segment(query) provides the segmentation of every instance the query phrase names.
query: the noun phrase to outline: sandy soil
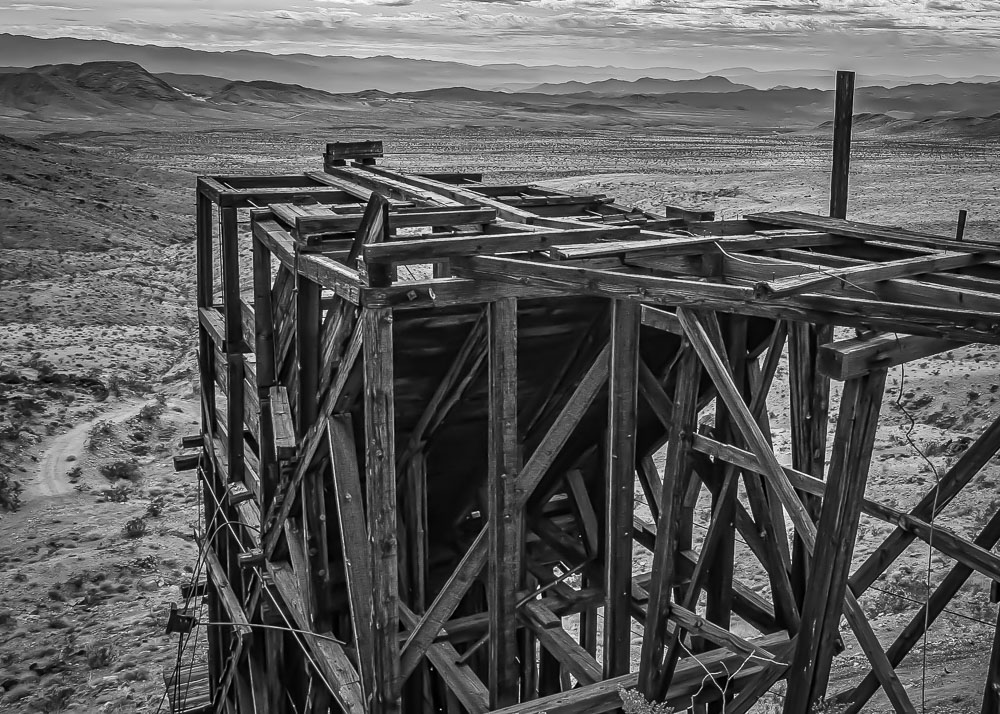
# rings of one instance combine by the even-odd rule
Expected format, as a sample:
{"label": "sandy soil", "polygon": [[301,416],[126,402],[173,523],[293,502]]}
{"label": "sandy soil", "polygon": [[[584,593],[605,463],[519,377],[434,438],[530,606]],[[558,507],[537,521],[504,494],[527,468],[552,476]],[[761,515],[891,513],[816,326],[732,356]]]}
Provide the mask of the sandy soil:
{"label": "sandy soil", "polygon": [[[318,168],[322,143],[334,139],[370,138],[367,126],[278,131],[119,132],[76,134],[72,125],[55,141],[0,142],[0,380],[0,478],[23,482],[21,510],[0,513],[0,711],[155,712],[163,691],[160,670],[173,662],[175,641],[163,635],[164,610],[191,576],[196,554],[190,527],[199,519],[194,475],[172,473],[169,459],[179,436],[197,430],[193,356],[193,189],[195,173],[275,173]],[[557,126],[470,128],[455,120],[454,128],[423,136],[393,127],[382,134],[397,167],[485,171],[488,181],[544,180],[557,187],[612,194],[622,202],[654,208],[665,203],[711,207],[728,219],[756,210],[823,210],[827,189],[827,139],[813,136],[737,136],[705,132],[627,134],[603,130],[569,132]],[[890,376],[868,495],[903,509],[913,504],[988,422],[1000,416],[997,392],[1000,354],[994,347],[972,346],[913,364]],[[855,154],[851,217],[950,233],[958,208],[970,208],[969,236],[989,240],[999,228],[996,145],[860,139]],[[919,646],[899,671],[918,708],[926,682],[926,712],[976,712],[997,607],[988,603],[989,583],[974,576],[928,636],[926,678]],[[885,644],[903,627],[925,595],[927,548],[914,545],[861,602]],[[950,528],[970,537],[999,506],[1000,465],[994,460],[940,518]],[[836,660],[833,691],[850,685],[865,673],[863,656],[845,628],[846,651]],[[788,450],[787,393],[779,389],[769,405],[776,445]],[[738,575],[766,597],[767,578],[741,547]],[[864,518],[856,563],[888,533],[888,526]],[[112,482],[100,471],[118,462],[135,465],[135,479]],[[930,560],[930,584],[941,580],[951,562],[935,553]],[[126,522],[142,517],[148,534],[131,539],[122,531]],[[884,697],[869,710],[888,711]]]}

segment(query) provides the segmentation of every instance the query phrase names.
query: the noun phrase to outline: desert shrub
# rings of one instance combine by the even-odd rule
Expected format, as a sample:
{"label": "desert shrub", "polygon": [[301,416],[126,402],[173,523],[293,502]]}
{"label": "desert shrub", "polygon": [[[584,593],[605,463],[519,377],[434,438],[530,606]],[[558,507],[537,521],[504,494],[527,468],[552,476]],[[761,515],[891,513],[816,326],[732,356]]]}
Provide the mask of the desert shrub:
{"label": "desert shrub", "polygon": [[625,714],[673,714],[674,708],[663,703],[652,703],[646,700],[644,696],[636,689],[626,689],[619,687],[618,692],[623,704],[622,709]]}
{"label": "desert shrub", "polygon": [[158,517],[162,515],[166,501],[162,495],[152,497],[148,506],[147,504],[146,514],[151,517]]}
{"label": "desert shrub", "polygon": [[139,411],[139,416],[143,421],[154,422],[160,417],[164,410],[163,404],[158,401],[145,404]]}
{"label": "desert shrub", "polygon": [[115,647],[109,643],[94,643],[86,646],[85,655],[89,669],[98,669],[105,668],[111,665],[117,657],[117,652]]}
{"label": "desert shrub", "polygon": [[137,482],[142,479],[142,474],[138,464],[135,460],[130,460],[126,461],[116,461],[112,463],[100,466],[100,471],[109,481],[126,480],[133,482]]}
{"label": "desert shrub", "polygon": [[23,485],[11,475],[7,473],[0,472],[0,507],[10,511],[15,511],[22,505],[21,494],[23,490]]}
{"label": "desert shrub", "polygon": [[105,491],[105,501],[109,502],[122,503],[127,502],[132,492],[132,487],[126,483],[118,483],[111,489]]}
{"label": "desert shrub", "polygon": [[147,523],[144,517],[138,516],[127,521],[123,527],[123,531],[126,537],[131,538],[139,538],[146,534],[148,527]]}
{"label": "desert shrub", "polygon": [[32,700],[33,710],[46,713],[61,712],[67,708],[76,690],[74,687],[61,685],[50,688],[46,691],[36,695]]}
{"label": "desert shrub", "polygon": [[97,422],[92,426],[88,435],[88,449],[93,452],[112,439],[114,435],[114,427],[111,421],[102,420]]}
{"label": "desert shrub", "polygon": [[67,471],[67,476],[70,481],[74,481],[79,480],[82,476],[83,471],[81,465],[76,465],[71,468]]}

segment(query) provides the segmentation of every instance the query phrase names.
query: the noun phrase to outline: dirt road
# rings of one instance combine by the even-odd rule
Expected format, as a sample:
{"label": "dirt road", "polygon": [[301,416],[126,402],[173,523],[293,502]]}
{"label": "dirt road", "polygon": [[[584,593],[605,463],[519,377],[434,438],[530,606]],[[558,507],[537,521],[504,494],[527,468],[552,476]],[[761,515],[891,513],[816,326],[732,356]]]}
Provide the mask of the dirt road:
{"label": "dirt road", "polygon": [[64,435],[54,437],[40,459],[37,476],[34,482],[26,484],[26,495],[35,497],[56,496],[72,491],[72,485],[66,475],[75,462],[66,460],[72,456],[79,457],[86,447],[87,437],[93,425],[99,421],[121,421],[137,413],[143,402],[135,400],[131,400],[100,414],[92,420],[79,424]]}

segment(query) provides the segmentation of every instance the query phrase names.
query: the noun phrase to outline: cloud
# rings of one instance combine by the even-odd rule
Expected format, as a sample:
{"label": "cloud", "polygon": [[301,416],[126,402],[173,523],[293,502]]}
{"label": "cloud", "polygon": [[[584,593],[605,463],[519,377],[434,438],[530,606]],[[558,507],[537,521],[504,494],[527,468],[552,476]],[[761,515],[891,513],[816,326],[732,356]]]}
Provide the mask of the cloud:
{"label": "cloud", "polygon": [[478,62],[505,61],[600,64],[716,66],[735,63],[759,66],[831,66],[846,60],[861,66],[908,68],[922,62],[949,62],[954,66],[972,67],[976,62],[1000,63],[1000,3],[990,0],[262,0],[170,0],[108,0],[93,5],[85,26],[56,19],[72,9],[72,0],[62,0],[57,6],[38,1],[0,7],[0,23],[10,30],[45,36],[72,35],[153,44],[178,44],[205,49],[248,49],[326,54],[391,54]]}

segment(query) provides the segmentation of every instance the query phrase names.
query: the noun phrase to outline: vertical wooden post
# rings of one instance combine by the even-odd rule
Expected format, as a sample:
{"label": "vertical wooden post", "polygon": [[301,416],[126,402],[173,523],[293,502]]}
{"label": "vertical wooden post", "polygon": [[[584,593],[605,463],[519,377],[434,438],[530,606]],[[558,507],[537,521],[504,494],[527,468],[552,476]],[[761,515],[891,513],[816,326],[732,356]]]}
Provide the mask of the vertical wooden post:
{"label": "vertical wooden post", "polygon": [[801,625],[788,677],[789,685],[784,708],[785,714],[799,714],[810,711],[813,704],[825,695],[841,616],[867,478],[887,371],[882,369],[850,380],[845,384],[830,467],[830,475],[817,531],[814,560],[824,565],[815,569],[804,601]]}
{"label": "vertical wooden post", "polygon": [[855,73],[847,71],[837,71],[834,129],[833,164],[831,184],[830,216],[835,218],[846,219],[847,209],[849,187],[849,178]]}
{"label": "vertical wooden post", "polygon": [[490,303],[488,310],[489,350],[488,463],[489,549],[488,591],[489,607],[489,683],[491,708],[501,708],[517,702],[519,689],[518,644],[516,633],[516,612],[517,592],[523,576],[524,521],[515,486],[520,469],[517,423],[517,301],[511,297]]}
{"label": "vertical wooden post", "polygon": [[606,451],[606,507],[604,567],[606,593],[604,617],[604,677],[609,678],[629,673],[630,663],[632,562],[634,495],[636,464],[636,410],[637,406],[640,304],[629,300],[615,300],[612,306],[611,319],[611,341],[608,398],[608,445]]}
{"label": "vertical wooden post", "polygon": [[[197,197],[197,209],[196,222],[197,308],[202,309],[209,309],[213,307],[213,202],[200,190]],[[215,353],[213,343],[205,327],[199,321],[199,363],[202,411],[202,431],[210,436],[214,435],[216,422],[214,373],[215,367]]]}
{"label": "vertical wooden post", "polygon": [[400,668],[399,661],[398,570],[395,459],[393,359],[393,329],[391,308],[365,309],[362,315],[364,362],[364,403],[366,454],[365,460],[373,599],[373,645],[376,684],[372,704],[373,714],[393,714],[400,711],[398,684]]}
{"label": "vertical wooden post", "polygon": [[237,211],[236,207],[221,207],[221,255],[222,259],[225,338],[225,354],[227,359],[228,379],[227,419],[229,472],[226,476],[228,481],[242,481],[244,474],[244,356],[244,346],[240,298],[240,283]]}
{"label": "vertical wooden post", "polygon": [[256,374],[260,411],[260,432],[258,436],[261,489],[260,501],[261,513],[266,514],[271,507],[279,480],[279,473],[273,441],[273,426],[271,422],[269,388],[276,384],[274,332],[271,285],[271,252],[258,238],[252,238],[255,333]]}
{"label": "vertical wooden post", "polygon": [[297,430],[300,441],[315,423],[318,414],[321,313],[321,289],[319,284],[301,275],[295,276],[297,288],[296,299],[296,353],[298,361],[298,399]]}
{"label": "vertical wooden post", "polygon": [[968,211],[965,209],[960,209],[958,215],[958,220],[956,230],[956,240],[960,241],[964,239],[964,235],[966,226]]}
{"label": "vertical wooden post", "polygon": [[[823,478],[825,469],[830,379],[818,372],[817,365],[818,348],[832,337],[832,328],[791,321],[788,328],[788,354],[792,464],[793,468],[818,478]],[[792,557],[792,584],[800,609],[802,604],[810,577],[810,561],[807,549],[800,538],[795,538]],[[814,521],[819,518],[821,498],[799,492],[804,504]]]}

